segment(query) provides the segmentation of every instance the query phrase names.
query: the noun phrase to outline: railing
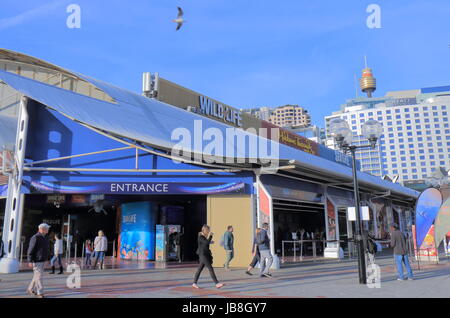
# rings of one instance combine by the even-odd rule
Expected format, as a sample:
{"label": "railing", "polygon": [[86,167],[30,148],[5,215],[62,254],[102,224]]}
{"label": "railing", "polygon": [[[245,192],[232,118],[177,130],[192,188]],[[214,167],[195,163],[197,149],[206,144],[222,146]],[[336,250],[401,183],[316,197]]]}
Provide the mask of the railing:
{"label": "railing", "polygon": [[329,242],[338,242],[338,251],[340,250],[340,246],[339,241],[335,240],[334,241],[320,240],[283,240],[282,243],[282,255],[281,262],[284,263],[286,262],[285,244],[293,244],[293,249],[294,255],[293,262],[297,261],[297,245],[300,244],[300,253],[299,257],[300,261],[302,261],[304,256],[303,252],[309,243],[310,244],[312,245],[312,255],[314,262],[317,258],[317,243],[322,243],[323,245],[323,250],[325,250],[326,243]]}

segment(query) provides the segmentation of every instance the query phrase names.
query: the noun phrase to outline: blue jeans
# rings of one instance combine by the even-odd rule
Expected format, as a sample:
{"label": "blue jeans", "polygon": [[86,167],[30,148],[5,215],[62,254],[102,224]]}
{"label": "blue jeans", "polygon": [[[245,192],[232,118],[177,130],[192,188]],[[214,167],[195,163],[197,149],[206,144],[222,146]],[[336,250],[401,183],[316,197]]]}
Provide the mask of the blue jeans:
{"label": "blue jeans", "polygon": [[407,271],[408,277],[409,278],[413,278],[413,275],[412,270],[410,266],[409,259],[408,255],[394,255],[397,267],[398,275],[401,280],[405,279],[403,272],[403,265],[404,263]]}
{"label": "blue jeans", "polygon": [[91,263],[91,253],[86,253],[86,258],[85,263],[86,267],[88,264],[90,267]]}
{"label": "blue jeans", "polygon": [[103,268],[103,264],[105,255],[105,251],[98,251],[94,253],[96,254],[95,259],[93,267],[96,268],[99,258],[100,260],[100,268],[104,269]]}
{"label": "blue jeans", "polygon": [[58,255],[54,255],[51,260],[51,266],[54,266],[56,261],[58,261],[59,266],[62,267],[62,254],[56,254]]}

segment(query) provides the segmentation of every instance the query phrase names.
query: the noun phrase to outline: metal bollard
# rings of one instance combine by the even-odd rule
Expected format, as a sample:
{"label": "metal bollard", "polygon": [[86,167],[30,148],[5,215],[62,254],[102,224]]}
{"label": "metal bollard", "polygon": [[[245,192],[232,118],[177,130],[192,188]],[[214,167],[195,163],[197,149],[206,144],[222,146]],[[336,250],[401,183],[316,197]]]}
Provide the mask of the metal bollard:
{"label": "metal bollard", "polygon": [[294,263],[296,260],[296,241],[293,242],[294,250]]}
{"label": "metal bollard", "polygon": [[313,247],[313,258],[315,262],[316,259],[316,242],[315,239],[312,243]]}
{"label": "metal bollard", "polygon": [[74,248],[75,246],[75,254],[74,257],[76,263],[77,261],[77,244],[76,242]]}
{"label": "metal bollard", "polygon": [[20,253],[20,263],[24,262],[23,261],[23,249],[24,243],[22,240],[21,244]]}

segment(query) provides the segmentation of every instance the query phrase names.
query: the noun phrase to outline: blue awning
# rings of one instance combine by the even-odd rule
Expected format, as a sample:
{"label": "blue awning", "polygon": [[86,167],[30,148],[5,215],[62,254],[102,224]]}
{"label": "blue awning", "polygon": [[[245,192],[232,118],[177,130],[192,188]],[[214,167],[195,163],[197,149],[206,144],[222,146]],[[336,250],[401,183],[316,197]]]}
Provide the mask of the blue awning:
{"label": "blue awning", "polygon": [[[172,149],[176,142],[172,140],[172,132],[177,128],[186,129],[193,133],[196,127],[194,122],[201,123],[203,131],[209,128],[218,129],[226,136],[226,131],[230,126],[197,114],[189,112],[177,107],[160,102],[114,86],[79,74],[76,74],[102,90],[116,101],[116,103],[106,102],[43,83],[11,73],[0,70],[0,79],[24,95],[49,107],[74,120],[112,134],[148,144],[157,148],[166,149]],[[326,175],[339,177],[348,180],[352,180],[352,170],[348,167],[310,154],[285,145],[279,144],[279,156],[281,160],[295,160],[297,164]],[[380,190],[388,190],[401,195],[418,198],[418,192],[359,171],[358,176],[361,184]],[[234,142],[225,139],[226,146],[243,156],[250,153],[250,149],[238,149]],[[194,143],[191,151],[202,153],[203,145],[199,146]],[[245,132],[249,136],[255,136]]]}

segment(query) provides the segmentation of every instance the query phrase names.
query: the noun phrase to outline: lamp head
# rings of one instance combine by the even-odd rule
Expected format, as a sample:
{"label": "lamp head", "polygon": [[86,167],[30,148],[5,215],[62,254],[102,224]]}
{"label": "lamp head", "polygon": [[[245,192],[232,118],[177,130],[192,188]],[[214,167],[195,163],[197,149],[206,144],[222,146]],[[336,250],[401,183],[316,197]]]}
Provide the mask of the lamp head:
{"label": "lamp head", "polygon": [[373,148],[375,148],[377,141],[381,136],[383,132],[383,128],[381,124],[377,121],[373,120],[367,120],[362,127],[362,134],[369,140],[372,147]]}
{"label": "lamp head", "polygon": [[341,118],[336,118],[330,121],[330,133],[332,137],[333,137],[340,148],[342,148],[351,144],[353,136],[352,132],[349,127],[348,122]]}

